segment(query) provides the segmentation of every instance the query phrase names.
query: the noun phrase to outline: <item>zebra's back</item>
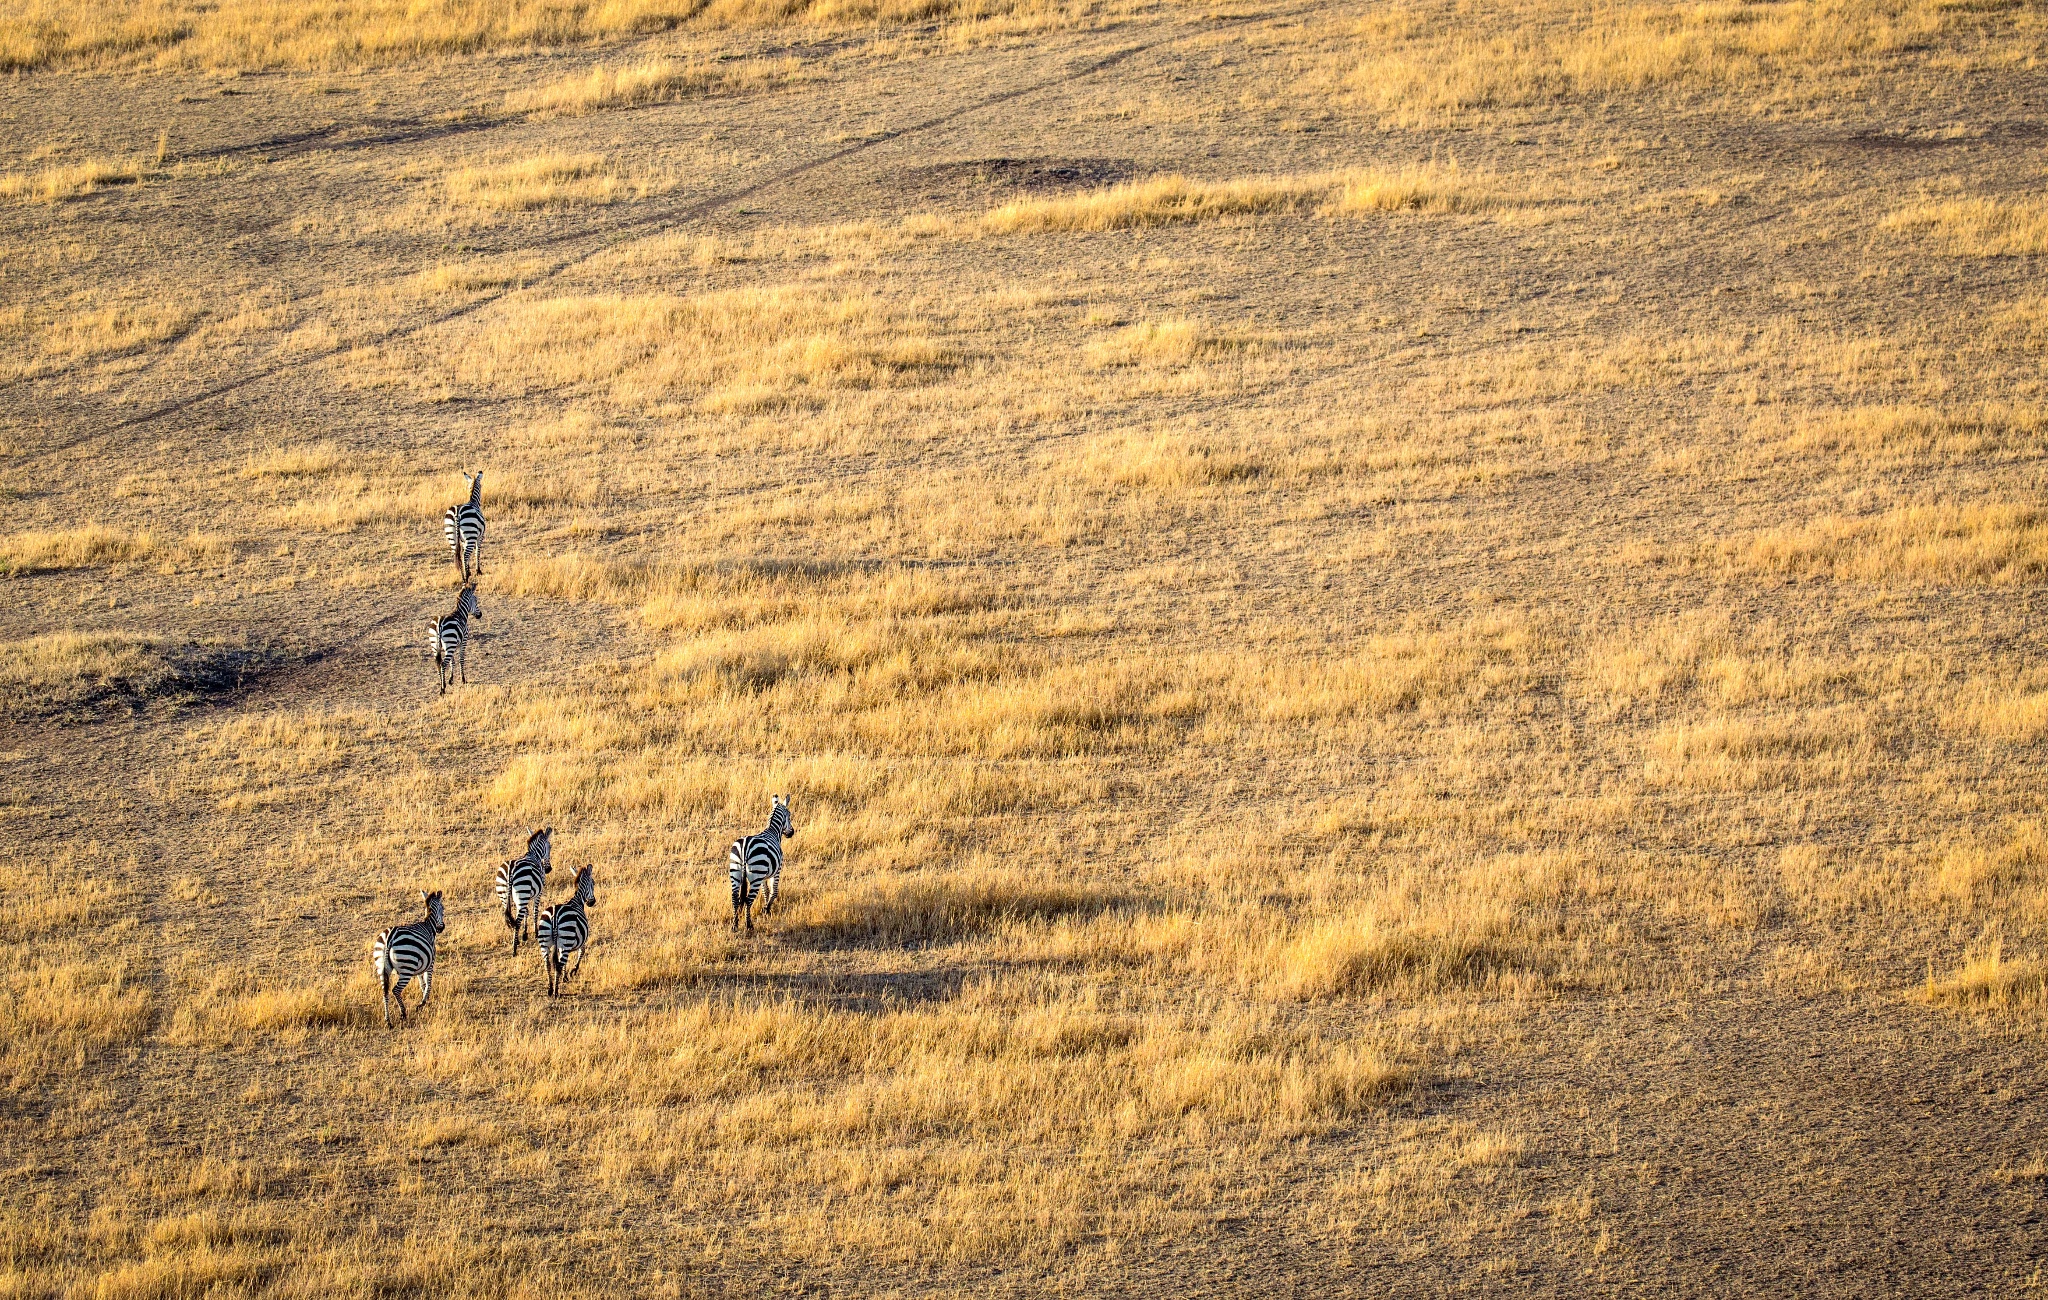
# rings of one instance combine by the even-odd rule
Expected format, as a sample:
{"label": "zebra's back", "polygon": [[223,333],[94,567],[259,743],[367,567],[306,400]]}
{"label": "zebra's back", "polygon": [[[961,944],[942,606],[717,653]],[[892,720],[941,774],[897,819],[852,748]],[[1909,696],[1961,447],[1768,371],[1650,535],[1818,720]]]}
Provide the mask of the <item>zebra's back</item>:
{"label": "zebra's back", "polygon": [[541,893],[544,886],[544,873],[542,867],[529,855],[510,861],[498,869],[495,884],[495,892],[500,901],[513,908],[521,908]]}
{"label": "zebra's back", "polygon": [[758,890],[764,882],[779,873],[781,858],[780,845],[760,836],[748,836],[734,842],[729,851],[729,876],[735,892],[750,895]]}
{"label": "zebra's back", "polygon": [[583,949],[589,933],[588,920],[580,900],[553,905],[542,911],[537,926],[537,939],[544,952],[553,952],[557,961]]}
{"label": "zebra's back", "polygon": [[387,972],[400,975],[411,975],[433,970],[436,945],[436,931],[431,920],[390,927],[380,934],[373,950],[373,964],[380,974]]}

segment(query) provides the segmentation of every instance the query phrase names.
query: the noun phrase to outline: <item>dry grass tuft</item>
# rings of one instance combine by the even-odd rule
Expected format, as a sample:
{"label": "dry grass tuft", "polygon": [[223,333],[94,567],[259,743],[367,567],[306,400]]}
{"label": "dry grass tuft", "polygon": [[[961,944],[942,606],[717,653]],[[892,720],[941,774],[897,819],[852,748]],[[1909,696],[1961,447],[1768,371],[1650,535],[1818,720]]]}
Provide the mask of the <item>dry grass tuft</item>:
{"label": "dry grass tuft", "polygon": [[100,845],[88,842],[58,850],[48,861],[29,866],[29,877],[0,898],[0,946],[8,954],[0,964],[0,1036],[9,1046],[0,1070],[20,1096],[40,1091],[88,1070],[104,1050],[135,1041],[148,1032],[154,1015],[149,985],[122,950],[134,927],[125,893],[112,883]]}
{"label": "dry grass tuft", "polygon": [[1205,182],[1174,174],[1066,197],[1016,201],[975,218],[972,229],[989,234],[1119,230],[1219,220],[1227,217],[1320,208],[1341,212],[1463,212],[1495,205],[1499,201],[1490,189],[1452,166],[1433,163],[1388,171],[1368,169],[1300,176],[1270,176]]}
{"label": "dry grass tuft", "polygon": [[2029,1011],[2048,1001],[2048,966],[2037,960],[2005,958],[2002,942],[1995,941],[1966,957],[1961,965],[1945,977],[1937,979],[1931,971],[1923,994],[1928,1001],[1996,1015]]}
{"label": "dry grass tuft", "polygon": [[1979,683],[1965,690],[1947,717],[1948,724],[1957,729],[1978,734],[1987,739],[2014,744],[2030,744],[2048,733],[2048,690],[2029,689],[2022,685]]}
{"label": "dry grass tuft", "polygon": [[561,3],[556,0],[356,0],[348,5],[310,7],[271,0],[232,0],[216,5],[190,5],[177,0],[37,0],[0,21],[0,71],[61,67],[195,67],[215,69],[348,69],[496,51],[575,46],[598,40],[633,38],[683,27],[865,26],[938,20],[981,22],[1001,16],[1055,23],[1065,22],[1069,7],[1044,0],[648,0]]}
{"label": "dry grass tuft", "polygon": [[1383,928],[1368,917],[1351,917],[1325,922],[1291,943],[1282,959],[1279,987],[1297,998],[1380,993],[1400,988],[1433,992],[1485,984],[1497,972],[1514,969],[1516,963],[1502,946],[1501,919],[1482,910],[1474,915],[1448,917],[1426,927]]}
{"label": "dry grass tuft", "polygon": [[170,671],[163,657],[148,640],[119,634],[66,632],[49,634],[0,645],[0,705],[62,703],[96,694],[114,682],[132,683],[142,692]]}
{"label": "dry grass tuft", "polygon": [[1960,256],[1999,256],[2030,255],[2048,252],[2048,199],[1999,200],[1975,198],[1924,203],[1894,212],[1881,223],[1885,229],[1924,232],[1934,237],[1945,251]]}
{"label": "dry grass tuft", "polygon": [[1022,200],[991,210],[975,220],[976,229],[993,234],[1115,230],[1213,220],[1229,216],[1293,210],[1325,201],[1340,182],[1328,177],[1267,177],[1220,181],[1198,181],[1179,175],[1169,175],[1067,197]]}
{"label": "dry grass tuft", "polygon": [[1085,355],[1092,366],[1107,367],[1147,365],[1185,365],[1239,354],[1258,348],[1258,341],[1215,331],[1199,323],[1183,319],[1170,319],[1162,321],[1143,321],[1126,328],[1111,337],[1089,344]]}
{"label": "dry grass tuft", "polygon": [[1332,206],[1339,212],[1414,212],[1431,213],[1470,212],[1500,205],[1501,198],[1480,179],[1464,175],[1454,164],[1429,163],[1393,171],[1357,171],[1344,174],[1342,186]]}
{"label": "dry grass tuft", "polygon": [[101,159],[89,159],[75,164],[52,164],[35,173],[8,173],[0,176],[0,195],[47,203],[92,195],[109,186],[138,184],[145,176],[146,166],[140,159],[120,161]]}
{"label": "dry grass tuft", "polygon": [[507,111],[551,115],[579,115],[609,108],[648,106],[715,93],[754,91],[790,84],[802,68],[799,60],[742,59],[710,63],[654,58],[624,67],[599,67],[534,90],[511,92],[504,101]]}
{"label": "dry grass tuft", "polygon": [[1801,0],[1762,8],[1741,4],[1632,3],[1620,5],[1517,3],[1490,12],[1484,20],[1454,9],[1395,8],[1359,21],[1352,34],[1368,54],[1346,70],[1341,81],[1356,102],[1394,123],[1412,126],[1453,120],[1463,114],[1674,86],[1762,87],[1795,94],[1800,74],[1812,78],[1902,51],[1969,20],[1958,8],[1931,0]]}
{"label": "dry grass tuft", "polygon": [[468,208],[491,211],[523,211],[591,204],[602,205],[628,198],[639,198],[650,192],[650,181],[630,182],[616,175],[602,155],[550,153],[530,158],[457,168],[448,174],[443,185],[450,202]]}
{"label": "dry grass tuft", "polygon": [[1775,420],[1759,422],[1770,436],[1792,450],[1829,453],[1873,463],[1891,463],[1930,459],[1951,462],[1960,458],[2030,450],[2048,427],[2048,410],[2034,404],[1997,402],[1958,407],[1937,407],[1915,404],[1882,405],[1799,413],[1783,428]]}
{"label": "dry grass tuft", "polygon": [[1947,844],[1934,856],[1913,888],[1917,898],[1926,903],[1974,908],[1986,907],[2005,899],[2016,899],[2035,908],[2047,900],[2038,896],[2039,887],[2048,876],[2048,840],[2037,822],[2025,821],[2013,825],[2001,842],[1987,843],[1974,837]]}
{"label": "dry grass tuft", "polygon": [[446,362],[454,383],[524,393],[599,384],[616,400],[640,406],[685,401],[718,411],[770,410],[831,390],[889,387],[920,382],[953,368],[954,357],[930,338],[921,322],[892,313],[880,301],[861,295],[828,295],[806,288],[788,286],[681,297],[663,295],[567,297],[517,301],[476,324],[483,337],[457,340]]}
{"label": "dry grass tuft", "polygon": [[1961,505],[1931,503],[1894,509],[1878,515],[1855,517],[1827,516],[1803,527],[1766,530],[1743,543],[1726,546],[1723,553],[1736,567],[1791,576],[1821,576],[1858,581],[1909,581],[2003,585],[2034,579],[2048,569],[2048,521],[2033,507],[1996,503]]}
{"label": "dry grass tuft", "polygon": [[151,535],[90,525],[61,531],[33,531],[0,536],[0,576],[15,576],[58,570],[143,561],[159,553],[159,545]]}

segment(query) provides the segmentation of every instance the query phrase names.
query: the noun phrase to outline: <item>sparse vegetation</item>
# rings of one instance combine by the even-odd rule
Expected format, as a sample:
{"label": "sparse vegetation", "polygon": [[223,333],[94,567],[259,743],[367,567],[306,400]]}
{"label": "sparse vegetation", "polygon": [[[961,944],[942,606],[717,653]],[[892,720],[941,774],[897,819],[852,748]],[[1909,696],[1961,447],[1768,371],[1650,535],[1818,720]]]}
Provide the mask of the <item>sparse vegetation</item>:
{"label": "sparse vegetation", "polygon": [[[2048,672],[2037,667],[2047,310],[2027,276],[2041,178],[2026,97],[2044,49],[2032,9],[1900,0],[1282,11],[1047,4],[224,4],[47,2],[0,20],[21,131],[0,211],[11,294],[0,311],[0,836],[19,877],[0,905],[9,1176],[0,1182],[0,1295],[670,1295],[785,1289],[917,1295],[1408,1289],[1796,1289],[2025,1290],[2039,1137],[2021,1123],[2047,1018],[2048,852],[2039,800]],[[557,828],[551,903],[586,861],[600,881],[587,971],[557,1000],[496,915],[490,873],[540,824]],[[421,626],[454,599],[441,514],[481,465],[490,533],[469,685],[438,696]],[[450,904],[432,1004],[387,1033],[367,963],[371,938],[436,888]],[[732,934],[722,855],[786,791],[798,825],[775,914]],[[1644,1247],[1674,1234],[1717,1243],[1715,1271]],[[1912,1097],[1911,1124],[1871,1124],[1870,1098]],[[2003,1199],[1956,1232],[1958,1187]],[[79,159],[153,156],[92,180]]]}
{"label": "sparse vegetation", "polygon": [[614,173],[600,154],[571,155],[555,153],[492,164],[466,166],[450,171],[445,182],[449,202],[462,206],[489,211],[515,211],[608,203],[649,193],[648,182],[631,183]]}
{"label": "sparse vegetation", "polygon": [[1968,256],[2006,256],[2048,253],[2048,200],[2025,198],[2013,201],[1977,198],[1931,202],[1900,210],[1888,216],[1883,224],[1890,229],[1929,233],[1948,252]]}
{"label": "sparse vegetation", "polygon": [[508,111],[549,115],[582,114],[610,108],[650,106],[710,93],[758,90],[783,85],[800,75],[800,64],[791,59],[702,62],[655,58],[620,67],[596,67],[586,74],[567,78],[535,90],[511,92],[504,104]]}

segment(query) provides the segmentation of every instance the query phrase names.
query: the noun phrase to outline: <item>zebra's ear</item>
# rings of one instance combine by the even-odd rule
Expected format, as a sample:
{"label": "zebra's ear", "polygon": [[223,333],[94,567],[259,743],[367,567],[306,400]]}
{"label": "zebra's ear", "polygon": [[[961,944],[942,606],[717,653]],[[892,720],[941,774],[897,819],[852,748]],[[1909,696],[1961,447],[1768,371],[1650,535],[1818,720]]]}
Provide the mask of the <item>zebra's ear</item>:
{"label": "zebra's ear", "polygon": [[428,891],[421,890],[420,894],[423,904],[431,900]]}

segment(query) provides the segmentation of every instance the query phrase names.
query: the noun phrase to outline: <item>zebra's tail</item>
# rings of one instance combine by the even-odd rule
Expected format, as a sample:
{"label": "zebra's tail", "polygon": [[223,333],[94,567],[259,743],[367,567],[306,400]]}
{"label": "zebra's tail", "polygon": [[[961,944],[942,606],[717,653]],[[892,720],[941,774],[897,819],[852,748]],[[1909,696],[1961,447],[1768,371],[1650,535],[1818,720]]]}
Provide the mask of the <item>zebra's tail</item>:
{"label": "zebra's tail", "polygon": [[373,966],[378,977],[382,992],[382,1013],[388,1029],[390,1025],[389,1007],[393,968],[390,953],[390,933],[387,931],[380,935],[373,949]]}

